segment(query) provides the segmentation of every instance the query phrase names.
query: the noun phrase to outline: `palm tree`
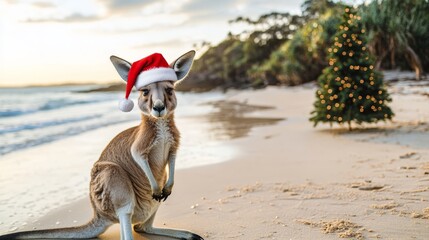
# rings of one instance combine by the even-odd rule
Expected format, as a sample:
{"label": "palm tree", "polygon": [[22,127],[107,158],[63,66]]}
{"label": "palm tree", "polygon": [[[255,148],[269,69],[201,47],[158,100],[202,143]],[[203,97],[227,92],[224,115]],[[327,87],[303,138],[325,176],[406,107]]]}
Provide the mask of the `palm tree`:
{"label": "palm tree", "polygon": [[429,33],[429,20],[427,15],[429,8],[429,3],[424,0],[405,0],[401,1],[393,0],[383,0],[381,1],[373,1],[369,4],[361,8],[361,16],[364,27],[368,32],[368,46],[370,51],[377,57],[376,66],[379,69],[386,57],[390,55],[390,62],[393,69],[396,65],[395,59],[400,56],[404,57],[416,74],[416,78],[419,80],[424,72],[421,60],[419,56],[416,52],[416,38],[423,37],[427,37]]}

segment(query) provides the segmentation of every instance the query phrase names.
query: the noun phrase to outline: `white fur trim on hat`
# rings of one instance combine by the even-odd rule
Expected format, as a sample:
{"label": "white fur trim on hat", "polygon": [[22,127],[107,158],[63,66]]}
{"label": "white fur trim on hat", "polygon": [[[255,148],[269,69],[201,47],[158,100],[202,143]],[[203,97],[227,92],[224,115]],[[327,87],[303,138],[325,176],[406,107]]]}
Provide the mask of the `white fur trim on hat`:
{"label": "white fur trim on hat", "polygon": [[162,81],[168,80],[171,81],[176,81],[178,80],[177,76],[175,72],[172,68],[167,68],[164,67],[160,68],[155,68],[144,71],[139,74],[137,78],[134,86],[135,86],[137,90],[152,83]]}
{"label": "white fur trim on hat", "polygon": [[128,99],[122,99],[121,101],[120,99],[118,106],[121,111],[125,112],[129,112],[133,109],[134,105],[133,101]]}

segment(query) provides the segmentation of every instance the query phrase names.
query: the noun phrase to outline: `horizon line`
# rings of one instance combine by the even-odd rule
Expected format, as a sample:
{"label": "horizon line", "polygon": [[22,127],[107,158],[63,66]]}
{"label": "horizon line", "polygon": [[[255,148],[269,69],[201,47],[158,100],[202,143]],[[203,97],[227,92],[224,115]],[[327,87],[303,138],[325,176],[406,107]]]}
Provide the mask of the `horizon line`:
{"label": "horizon line", "polygon": [[18,85],[0,85],[0,88],[20,88],[39,87],[51,87],[70,86],[90,85],[112,85],[121,84],[121,82],[116,82],[118,81],[112,82],[114,81],[111,81],[107,82],[70,82],[58,83],[48,84],[50,83],[42,84],[38,84]]}

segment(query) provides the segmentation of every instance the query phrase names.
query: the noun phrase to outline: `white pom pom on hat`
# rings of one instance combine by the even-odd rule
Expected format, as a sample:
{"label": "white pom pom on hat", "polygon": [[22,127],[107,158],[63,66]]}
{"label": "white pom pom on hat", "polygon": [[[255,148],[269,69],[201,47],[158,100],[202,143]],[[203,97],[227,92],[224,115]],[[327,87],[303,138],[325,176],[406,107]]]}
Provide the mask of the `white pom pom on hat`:
{"label": "white pom pom on hat", "polygon": [[120,100],[119,105],[119,109],[124,112],[128,112],[132,110],[134,105],[133,101],[128,99],[132,89],[134,86],[139,89],[152,83],[166,80],[173,81],[177,81],[178,79],[175,71],[169,65],[163,56],[159,53],[155,53],[133,63],[128,73],[128,78],[127,82],[126,89],[125,99]]}
{"label": "white pom pom on hat", "polygon": [[123,99],[119,101],[119,109],[123,112],[129,112],[133,109],[134,105],[133,101],[128,99]]}

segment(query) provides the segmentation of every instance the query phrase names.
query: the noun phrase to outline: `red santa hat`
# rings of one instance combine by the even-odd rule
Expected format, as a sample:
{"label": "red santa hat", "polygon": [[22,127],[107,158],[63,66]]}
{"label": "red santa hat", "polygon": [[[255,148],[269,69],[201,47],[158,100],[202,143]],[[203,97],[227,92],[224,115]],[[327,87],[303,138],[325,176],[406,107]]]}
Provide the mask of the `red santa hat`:
{"label": "red santa hat", "polygon": [[125,98],[119,102],[119,109],[124,112],[128,112],[132,110],[134,105],[132,100],[128,99],[130,94],[134,85],[138,90],[139,89],[152,83],[166,80],[173,81],[177,81],[178,79],[176,73],[169,65],[163,56],[159,53],[155,53],[133,63],[128,73],[128,78],[126,88]]}

